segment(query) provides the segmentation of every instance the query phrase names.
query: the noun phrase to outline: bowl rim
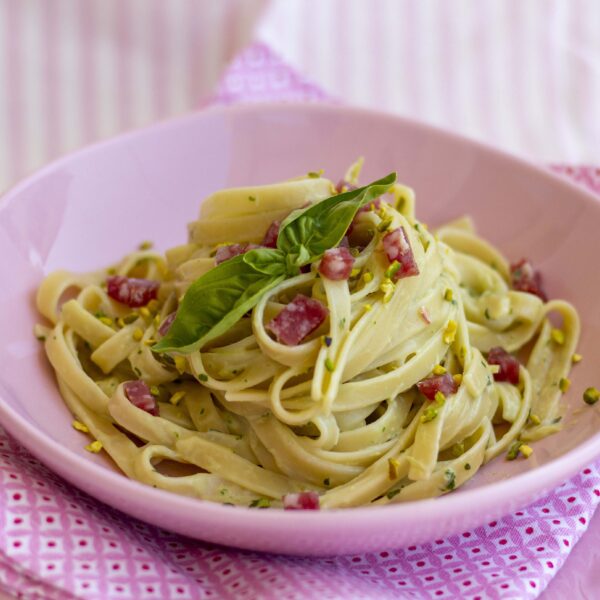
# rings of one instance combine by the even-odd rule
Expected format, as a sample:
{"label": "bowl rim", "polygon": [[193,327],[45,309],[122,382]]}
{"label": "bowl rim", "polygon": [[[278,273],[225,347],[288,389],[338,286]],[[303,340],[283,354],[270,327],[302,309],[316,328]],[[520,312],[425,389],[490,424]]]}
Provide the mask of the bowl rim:
{"label": "bowl rim", "polygon": [[[255,510],[242,506],[233,507],[153,488],[93,462],[57,442],[22,416],[5,401],[6,391],[0,378],[0,424],[46,466],[70,481],[69,471],[83,471],[108,489],[119,487],[123,494],[134,494],[149,505],[168,502],[170,509],[191,515],[201,509],[205,519],[227,519],[228,525],[240,529],[261,527],[265,532],[294,524],[304,527],[311,523],[323,532],[332,532],[340,527],[356,530],[368,529],[376,523],[420,519],[431,520],[434,501],[436,512],[443,511],[445,521],[459,518],[471,503],[476,501],[480,513],[493,511],[493,507],[523,498],[528,501],[567,479],[600,455],[600,432],[565,453],[530,471],[487,484],[480,488],[461,490],[459,494],[446,494],[437,498],[417,500],[382,506],[364,506],[314,511]],[[479,151],[491,154],[517,168],[530,171],[579,197],[579,201],[592,203],[599,209],[599,200],[592,192],[533,162],[456,133],[425,123],[377,110],[328,104],[311,104],[292,102],[266,102],[227,106],[213,106],[126,132],[65,154],[17,182],[0,195],[0,214],[11,206],[29,186],[72,160],[94,152],[106,150],[111,145],[197,120],[248,113],[344,113],[364,118],[390,120],[397,126],[410,127],[463,144],[467,144]],[[81,489],[87,490],[85,485],[73,484]]]}

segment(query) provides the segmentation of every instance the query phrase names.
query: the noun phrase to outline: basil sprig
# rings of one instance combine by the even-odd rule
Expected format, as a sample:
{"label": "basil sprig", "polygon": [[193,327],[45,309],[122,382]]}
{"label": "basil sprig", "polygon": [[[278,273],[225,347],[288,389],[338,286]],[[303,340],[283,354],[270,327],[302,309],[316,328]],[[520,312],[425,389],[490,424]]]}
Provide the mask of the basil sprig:
{"label": "basil sprig", "polygon": [[261,248],[252,250],[223,262],[196,280],[188,289],[178,309],[176,317],[167,334],[152,349],[157,352],[176,352],[184,354],[193,352],[224,333],[257,304],[262,296],[286,278],[298,274],[301,267],[320,258],[327,249],[335,247],[339,244],[359,209],[388,191],[396,180],[396,174],[392,173],[384,178],[362,188],[333,196],[307,208],[294,211],[282,222],[277,241],[277,249]]}
{"label": "basil sprig", "polygon": [[277,242],[277,248],[286,254],[286,262],[292,272],[298,272],[299,268],[316,260],[328,249],[335,247],[339,244],[359,209],[388,191],[396,180],[396,172],[391,174],[364,187],[333,196],[306,208],[293,212],[282,222]]}

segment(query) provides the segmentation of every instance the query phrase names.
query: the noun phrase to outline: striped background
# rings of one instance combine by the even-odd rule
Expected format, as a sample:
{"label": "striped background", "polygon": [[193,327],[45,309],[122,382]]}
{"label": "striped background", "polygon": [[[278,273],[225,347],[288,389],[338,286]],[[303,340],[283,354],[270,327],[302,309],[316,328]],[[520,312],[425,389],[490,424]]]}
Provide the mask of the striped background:
{"label": "striped background", "polygon": [[348,102],[385,109],[447,127],[531,157],[552,162],[600,162],[600,0],[0,0],[0,190],[57,155],[95,140],[192,109],[211,91],[227,62],[254,37],[262,40],[334,95]]}
{"label": "striped background", "polygon": [[374,106],[450,128],[520,154],[551,162],[579,162],[600,163],[600,0],[285,0],[274,4],[260,31],[260,37],[315,81],[344,99],[365,106]]}
{"label": "striped background", "polygon": [[93,141],[195,108],[202,97],[210,93],[226,63],[248,42],[264,0],[0,0],[0,190],[54,157]]}

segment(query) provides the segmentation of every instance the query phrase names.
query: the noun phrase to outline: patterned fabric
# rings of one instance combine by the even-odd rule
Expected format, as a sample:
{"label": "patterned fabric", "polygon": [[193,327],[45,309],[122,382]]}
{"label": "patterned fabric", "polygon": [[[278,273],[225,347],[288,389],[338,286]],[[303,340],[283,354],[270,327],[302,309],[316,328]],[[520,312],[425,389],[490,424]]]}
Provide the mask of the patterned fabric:
{"label": "patterned fabric", "polygon": [[[21,598],[59,600],[75,598],[89,600],[124,599],[193,600],[238,598],[303,600],[307,598],[385,600],[399,597],[488,599],[537,597],[564,562],[586,528],[600,499],[600,461],[527,508],[481,527],[418,546],[361,555],[322,559],[277,556],[224,548],[190,540],[140,522],[99,503],[51,473],[0,429],[0,558],[0,589],[17,593]],[[325,94],[288,68],[263,45],[252,46],[235,61],[218,90],[215,98],[226,103],[243,100],[322,100]],[[600,169],[556,166],[556,170],[600,193]]]}

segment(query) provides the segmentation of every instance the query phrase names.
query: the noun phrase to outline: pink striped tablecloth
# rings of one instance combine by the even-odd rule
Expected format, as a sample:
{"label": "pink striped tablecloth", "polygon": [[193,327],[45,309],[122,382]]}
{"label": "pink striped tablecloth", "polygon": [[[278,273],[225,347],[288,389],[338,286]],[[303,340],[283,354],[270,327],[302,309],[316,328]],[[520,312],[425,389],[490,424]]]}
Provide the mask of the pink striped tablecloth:
{"label": "pink striped tablecloth", "polygon": [[[400,549],[382,549],[379,553],[323,559],[285,557],[223,548],[193,541],[134,520],[94,500],[54,475],[0,430],[0,583],[0,589],[27,598],[61,599],[80,598],[88,600],[153,598],[157,599],[254,598],[266,599],[383,599],[400,597],[427,598],[535,598],[545,589],[586,529],[600,499],[600,462],[590,466],[539,501],[499,520],[426,544]],[[283,99],[318,102],[326,100],[326,94],[283,63],[263,44],[255,44],[241,54],[231,66],[212,100],[222,103]],[[600,193],[599,169],[555,167],[559,171]]]}

